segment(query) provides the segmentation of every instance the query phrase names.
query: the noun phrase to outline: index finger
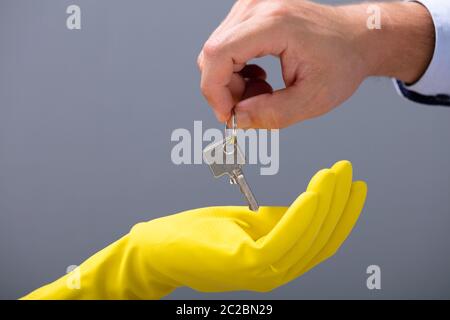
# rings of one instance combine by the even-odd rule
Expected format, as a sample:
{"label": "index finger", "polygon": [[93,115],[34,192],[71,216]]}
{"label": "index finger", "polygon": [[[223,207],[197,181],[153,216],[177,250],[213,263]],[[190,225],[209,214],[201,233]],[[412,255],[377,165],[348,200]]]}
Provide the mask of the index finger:
{"label": "index finger", "polygon": [[273,26],[267,23],[250,19],[211,37],[205,44],[202,51],[202,61],[201,90],[208,102],[214,110],[219,121],[224,122],[228,120],[231,114],[234,104],[231,92],[228,86],[234,72],[238,72],[250,60],[254,58],[270,54],[278,55],[282,49],[277,46],[273,41],[268,41],[268,39],[277,39],[276,30]]}

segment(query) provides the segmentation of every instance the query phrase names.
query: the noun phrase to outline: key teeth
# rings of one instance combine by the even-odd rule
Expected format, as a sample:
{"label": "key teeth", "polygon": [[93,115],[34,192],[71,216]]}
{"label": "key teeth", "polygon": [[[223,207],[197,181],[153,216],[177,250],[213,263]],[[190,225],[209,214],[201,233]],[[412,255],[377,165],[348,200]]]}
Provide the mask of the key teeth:
{"label": "key teeth", "polygon": [[[227,154],[224,146],[226,146],[228,142],[226,137],[226,139],[218,143],[211,144],[204,149],[204,153],[203,155],[215,178],[221,177],[225,174],[229,176],[229,183],[232,185],[239,185],[241,193],[243,194],[247,201],[249,209],[256,212],[259,208],[258,204],[252,192],[245,179],[242,167],[246,162],[245,156],[240,151],[236,140],[232,140],[231,142],[234,146],[232,154]],[[230,160],[230,157],[233,156],[232,163],[225,162],[223,163],[216,163],[216,151],[222,150],[227,157],[224,157],[226,161]]]}

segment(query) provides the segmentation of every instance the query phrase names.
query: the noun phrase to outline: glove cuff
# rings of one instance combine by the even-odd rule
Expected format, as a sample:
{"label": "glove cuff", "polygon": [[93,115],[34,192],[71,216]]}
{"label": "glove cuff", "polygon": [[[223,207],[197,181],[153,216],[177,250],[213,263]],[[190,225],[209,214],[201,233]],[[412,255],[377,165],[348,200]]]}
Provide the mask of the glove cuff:
{"label": "glove cuff", "polygon": [[59,279],[32,292],[21,299],[39,300],[46,299],[54,300],[91,299],[158,299],[172,292],[176,288],[163,283],[149,270],[145,270],[145,266],[141,265],[139,257],[139,250],[130,239],[130,235],[128,234],[117,241],[90,257],[77,268]]}

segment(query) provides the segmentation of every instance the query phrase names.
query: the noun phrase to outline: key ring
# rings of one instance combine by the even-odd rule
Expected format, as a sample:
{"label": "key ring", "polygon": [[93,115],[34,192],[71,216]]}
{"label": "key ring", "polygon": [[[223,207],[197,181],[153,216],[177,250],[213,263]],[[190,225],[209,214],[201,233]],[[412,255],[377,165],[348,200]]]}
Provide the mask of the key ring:
{"label": "key ring", "polygon": [[[230,144],[235,145],[237,141],[237,121],[236,116],[234,111],[232,111],[231,120],[231,135]],[[228,139],[229,135],[228,134],[228,120],[225,124],[224,135],[225,139],[224,140],[224,144],[228,144]],[[224,152],[227,154],[233,154],[234,152],[234,148],[230,151],[227,150],[227,146],[225,145],[224,148]]]}
{"label": "key ring", "polygon": [[[232,143],[234,143],[237,136],[237,121],[236,116],[234,111],[232,111],[231,120],[231,127],[230,127],[232,131],[231,130]],[[224,131],[225,141],[227,137],[228,139],[228,134],[227,134],[229,119],[225,124],[225,129]]]}

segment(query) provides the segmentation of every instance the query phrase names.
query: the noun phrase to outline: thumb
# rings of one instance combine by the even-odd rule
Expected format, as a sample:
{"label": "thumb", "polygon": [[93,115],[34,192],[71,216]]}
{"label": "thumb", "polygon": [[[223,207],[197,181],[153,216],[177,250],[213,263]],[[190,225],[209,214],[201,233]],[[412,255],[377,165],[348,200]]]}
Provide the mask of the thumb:
{"label": "thumb", "polygon": [[238,127],[245,129],[249,128],[272,129],[278,129],[287,127],[297,122],[308,118],[306,111],[302,105],[306,105],[303,99],[303,89],[298,86],[293,86],[288,88],[282,89],[274,92],[257,95],[239,102],[234,109],[235,111]]}

